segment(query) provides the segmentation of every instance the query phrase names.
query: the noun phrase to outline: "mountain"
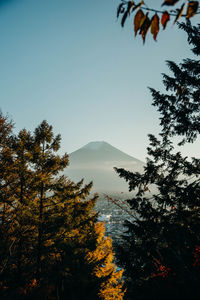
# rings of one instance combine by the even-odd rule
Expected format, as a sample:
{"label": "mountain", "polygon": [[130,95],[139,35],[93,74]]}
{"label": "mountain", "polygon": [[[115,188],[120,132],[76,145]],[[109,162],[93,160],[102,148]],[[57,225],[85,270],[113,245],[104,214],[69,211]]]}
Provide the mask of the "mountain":
{"label": "mountain", "polygon": [[144,164],[143,162],[125,153],[114,147],[108,143],[103,141],[97,141],[95,142],[91,142],[79,149],[73,152],[69,156],[69,160],[70,164],[65,173],[68,176],[74,181],[76,182],[83,178],[84,178],[86,183],[93,181],[94,185],[93,187],[93,191],[109,191],[128,192],[128,186],[126,182],[117,175],[113,168],[116,167],[121,167],[129,170],[136,171],[142,171]]}

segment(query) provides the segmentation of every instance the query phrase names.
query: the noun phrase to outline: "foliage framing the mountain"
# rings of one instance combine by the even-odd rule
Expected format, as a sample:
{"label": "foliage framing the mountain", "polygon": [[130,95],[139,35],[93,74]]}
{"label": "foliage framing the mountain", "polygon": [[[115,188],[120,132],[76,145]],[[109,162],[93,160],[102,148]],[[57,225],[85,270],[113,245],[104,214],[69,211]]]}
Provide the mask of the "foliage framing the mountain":
{"label": "foliage framing the mountain", "polygon": [[[166,62],[167,63],[174,76],[163,74],[163,82],[168,93],[164,94],[154,89],[150,89],[153,97],[153,105],[157,107],[161,115],[160,120],[161,120],[160,124],[162,127],[162,136],[168,135],[171,136],[177,135],[181,137],[182,135],[182,145],[186,142],[194,142],[200,132],[200,107],[199,103],[200,95],[200,60],[192,59],[187,58],[179,65],[171,61]],[[189,21],[187,25],[181,23],[180,27],[186,31],[188,35],[188,43],[192,45],[192,51],[196,56],[200,56],[200,25],[192,27]]]}
{"label": "foliage framing the mountain", "polygon": [[[136,196],[128,201],[132,213],[126,223],[127,232],[123,237],[124,243],[120,250],[120,261],[125,270],[125,274],[128,284],[128,296],[138,299],[158,299],[162,300],[171,298],[176,299],[184,299],[198,292],[198,286],[200,278],[200,159],[194,158],[190,160],[182,156],[180,152],[175,153],[170,136],[181,136],[185,142],[193,142],[199,132],[199,87],[198,83],[200,77],[199,60],[186,59],[179,67],[171,61],[169,65],[174,74],[173,79],[164,74],[164,84],[166,88],[172,90],[172,94],[162,94],[152,89],[153,103],[158,109],[161,114],[162,133],[160,135],[160,140],[149,134],[150,142],[147,163],[143,174],[130,172],[123,169],[116,169],[117,173],[128,182],[130,191],[136,191]],[[199,41],[200,27],[193,27],[189,24],[181,26],[188,33],[188,41],[193,47],[193,53],[200,55],[200,45]],[[157,189],[157,193],[151,194],[151,186]],[[180,92],[176,89],[184,87]]]}
{"label": "foliage framing the mountain", "polygon": [[[160,24],[164,30],[171,18],[175,19],[174,20],[174,25],[180,17],[184,17],[188,20],[194,16],[199,13],[199,1],[164,0],[161,6],[174,7],[169,10],[168,9],[160,10],[153,8],[149,8],[144,1],[139,2],[122,0],[117,9],[117,18],[121,17],[121,25],[123,28],[128,17],[134,15],[133,22],[133,28],[136,37],[138,31],[141,36],[143,40],[143,43],[145,43],[146,36],[148,31],[150,30],[153,37],[155,41],[157,39],[157,35],[160,30]],[[149,17],[149,12],[153,14]]]}
{"label": "foliage framing the mountain", "polygon": [[[95,224],[95,230],[97,238],[97,248],[87,254],[87,259],[90,264],[93,265],[93,270],[92,275],[93,273],[94,278],[99,278],[100,285],[99,292],[99,299],[112,300],[116,299],[122,300],[124,296],[124,292],[123,283],[121,279],[123,272],[123,270],[117,271],[116,266],[113,262],[114,256],[112,245],[112,239],[109,237],[105,237],[105,228],[104,223],[100,222]],[[105,282],[104,278],[108,278]]]}
{"label": "foliage framing the mountain", "polygon": [[[76,184],[63,176],[59,176],[59,172],[63,170],[68,164],[68,158],[66,154],[62,157],[56,154],[60,147],[60,136],[54,136],[51,126],[45,121],[38,126],[33,135],[24,129],[16,137],[12,133],[12,124],[0,114],[0,133],[1,137],[0,154],[1,173],[0,190],[1,219],[0,228],[1,243],[0,252],[0,298],[5,299],[67,299],[83,299],[84,295],[88,299],[112,299],[111,294],[122,299],[124,294],[121,281],[122,271],[117,272],[113,260],[113,251],[110,239],[105,237],[103,224],[97,223],[97,215],[94,211],[94,207],[97,196],[88,199],[92,183],[83,186],[83,181]],[[106,270],[110,270],[109,274],[104,274],[104,265]],[[99,259],[98,253],[102,254],[102,259]]]}

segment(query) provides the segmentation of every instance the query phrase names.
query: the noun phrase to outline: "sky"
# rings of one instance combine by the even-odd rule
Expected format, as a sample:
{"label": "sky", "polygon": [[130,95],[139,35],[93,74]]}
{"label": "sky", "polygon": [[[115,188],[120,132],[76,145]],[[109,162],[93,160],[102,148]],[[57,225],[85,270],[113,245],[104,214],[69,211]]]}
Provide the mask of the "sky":
{"label": "sky", "polygon": [[[159,134],[159,116],[155,108],[151,106],[152,99],[148,87],[163,90],[161,72],[169,73],[165,60],[173,60],[180,63],[183,58],[191,57],[191,52],[187,40],[186,34],[170,23],[165,31],[160,30],[157,43],[153,41],[152,37],[149,33],[144,46],[140,37],[134,38],[132,20],[128,20],[125,28],[121,28],[120,23],[116,18],[116,10],[119,0],[17,0],[1,0],[0,5],[0,108],[4,115],[8,113],[15,123],[15,133],[24,128],[32,131],[45,119],[52,125],[56,134],[60,133],[62,137],[62,152],[70,153],[92,141],[106,141],[126,153],[144,161],[148,144],[147,133]],[[183,151],[185,155],[199,157],[199,141],[193,145],[185,146]],[[155,1],[146,0],[150,6]]]}

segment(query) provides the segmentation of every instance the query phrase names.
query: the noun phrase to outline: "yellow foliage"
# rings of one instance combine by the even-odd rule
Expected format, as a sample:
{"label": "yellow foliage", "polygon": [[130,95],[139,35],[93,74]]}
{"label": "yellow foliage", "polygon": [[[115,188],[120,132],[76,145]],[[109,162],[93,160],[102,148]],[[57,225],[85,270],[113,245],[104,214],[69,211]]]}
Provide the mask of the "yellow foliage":
{"label": "yellow foliage", "polygon": [[100,299],[108,300],[112,300],[117,299],[119,300],[123,299],[125,291],[123,289],[123,282],[121,279],[123,274],[123,270],[117,271],[117,267],[113,262],[114,256],[112,244],[112,239],[105,236],[105,223],[99,222],[95,224],[95,230],[97,237],[97,244],[95,250],[88,253],[87,258],[88,262],[95,265],[93,272],[94,276],[98,278],[107,278],[107,280],[101,284],[99,295]]}
{"label": "yellow foliage", "polygon": [[46,242],[45,240],[44,246],[49,247],[47,246],[52,246],[54,243],[55,242],[51,240],[47,240]]}
{"label": "yellow foliage", "polygon": [[37,280],[34,278],[29,285],[30,288],[33,288],[37,286]]}

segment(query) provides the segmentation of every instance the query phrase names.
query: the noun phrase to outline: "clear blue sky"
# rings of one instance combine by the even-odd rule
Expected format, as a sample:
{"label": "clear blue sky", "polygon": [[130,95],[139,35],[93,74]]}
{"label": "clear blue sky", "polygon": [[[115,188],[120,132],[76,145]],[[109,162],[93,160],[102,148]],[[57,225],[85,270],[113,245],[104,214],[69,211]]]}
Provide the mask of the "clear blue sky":
{"label": "clear blue sky", "polygon": [[[70,153],[91,141],[104,140],[135,157],[144,160],[146,155],[147,133],[158,133],[158,115],[155,108],[151,106],[151,97],[147,85],[162,90],[161,72],[168,72],[165,60],[174,60],[178,62],[182,59],[191,55],[186,39],[186,35],[170,24],[165,32],[161,32],[158,36],[158,42],[155,43],[149,33],[144,47],[140,38],[134,39],[131,21],[128,21],[124,29],[120,28],[120,23],[116,21],[116,8],[119,0],[7,0],[1,0],[0,5],[0,107],[3,113],[9,113],[15,123],[16,131],[25,128],[32,130],[45,118],[53,126],[56,133],[62,133],[62,151]],[[185,147],[185,154],[199,156],[199,143],[190,147]],[[156,1],[146,1],[150,4]]]}

